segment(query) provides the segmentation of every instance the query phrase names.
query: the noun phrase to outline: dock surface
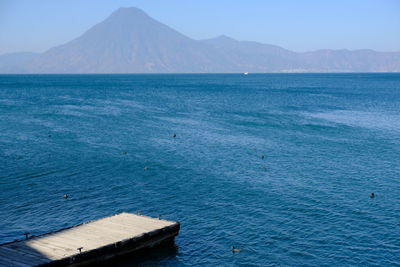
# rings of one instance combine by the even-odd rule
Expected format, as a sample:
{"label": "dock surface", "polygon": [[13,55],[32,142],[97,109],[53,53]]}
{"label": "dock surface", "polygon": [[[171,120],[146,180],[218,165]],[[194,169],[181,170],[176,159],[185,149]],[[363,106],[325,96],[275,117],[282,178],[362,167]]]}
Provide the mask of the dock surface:
{"label": "dock surface", "polygon": [[98,263],[124,254],[133,252],[143,248],[150,248],[161,243],[174,240],[179,231],[180,226],[178,222],[172,222],[135,214],[127,213],[121,213],[116,215],[92,221],[46,234],[31,237],[24,240],[18,240],[0,245],[0,267],[6,267],[13,266],[17,267],[40,266],[78,266],[84,264]]}

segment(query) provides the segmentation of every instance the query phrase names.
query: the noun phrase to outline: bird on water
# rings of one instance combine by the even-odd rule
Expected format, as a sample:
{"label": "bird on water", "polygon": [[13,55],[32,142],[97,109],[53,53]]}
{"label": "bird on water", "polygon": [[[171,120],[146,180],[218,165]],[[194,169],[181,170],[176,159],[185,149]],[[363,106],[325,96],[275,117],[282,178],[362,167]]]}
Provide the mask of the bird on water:
{"label": "bird on water", "polygon": [[69,194],[64,194],[63,197],[64,198],[66,199],[69,198]]}
{"label": "bird on water", "polygon": [[174,132],[173,137],[176,138],[176,134]]}
{"label": "bird on water", "polygon": [[370,196],[371,199],[375,197],[375,195],[373,191],[372,193],[371,191]]}
{"label": "bird on water", "polygon": [[233,253],[237,253],[241,251],[241,249],[234,247],[236,246],[231,246],[231,252]]}

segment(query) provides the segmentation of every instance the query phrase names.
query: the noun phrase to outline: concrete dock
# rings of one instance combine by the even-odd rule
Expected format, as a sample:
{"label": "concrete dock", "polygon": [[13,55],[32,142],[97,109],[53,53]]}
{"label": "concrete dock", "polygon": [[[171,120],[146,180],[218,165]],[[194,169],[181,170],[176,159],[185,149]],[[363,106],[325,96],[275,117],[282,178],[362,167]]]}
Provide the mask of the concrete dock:
{"label": "concrete dock", "polygon": [[175,236],[179,234],[180,225],[178,222],[174,222],[162,220],[145,216],[128,213],[121,213],[116,215],[92,221],[53,232],[36,236],[29,237],[23,240],[18,240],[0,245],[0,267],[54,266],[77,266],[89,264],[96,264],[125,254],[130,253],[146,248],[150,248],[159,244],[174,241]]}

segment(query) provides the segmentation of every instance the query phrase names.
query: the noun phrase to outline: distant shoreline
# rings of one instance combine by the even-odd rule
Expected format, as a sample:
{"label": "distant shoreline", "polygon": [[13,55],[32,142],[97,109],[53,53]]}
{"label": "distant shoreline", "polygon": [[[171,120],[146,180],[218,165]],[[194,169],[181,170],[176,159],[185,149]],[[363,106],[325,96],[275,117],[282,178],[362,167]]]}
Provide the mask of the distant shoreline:
{"label": "distant shoreline", "polygon": [[[194,72],[196,73],[0,73],[0,75],[243,75],[243,72],[221,73],[200,73]],[[302,74],[306,75],[311,74],[309,75],[316,74],[350,74],[348,75],[355,74],[400,74],[400,70],[399,72],[277,72],[255,73],[250,73],[247,75],[275,75],[279,74],[286,75],[293,75]]]}

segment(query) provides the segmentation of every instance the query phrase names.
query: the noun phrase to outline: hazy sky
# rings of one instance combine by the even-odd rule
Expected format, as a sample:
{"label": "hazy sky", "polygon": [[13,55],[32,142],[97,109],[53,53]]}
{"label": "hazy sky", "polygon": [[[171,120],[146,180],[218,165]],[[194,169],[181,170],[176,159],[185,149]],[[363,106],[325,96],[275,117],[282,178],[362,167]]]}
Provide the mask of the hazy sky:
{"label": "hazy sky", "polygon": [[210,38],[224,34],[239,40],[249,40],[278,45],[296,51],[306,51],[324,48],[340,49],[345,48],[351,49],[368,48],[381,51],[400,51],[400,0],[282,0],[276,1],[258,0],[111,0],[11,0],[0,0],[0,54],[9,52],[26,51],[42,52],[53,46],[64,43],[79,36],[89,28],[104,19],[117,8],[134,6],[142,9],[152,17],[172,27],[191,38],[198,39]]}

